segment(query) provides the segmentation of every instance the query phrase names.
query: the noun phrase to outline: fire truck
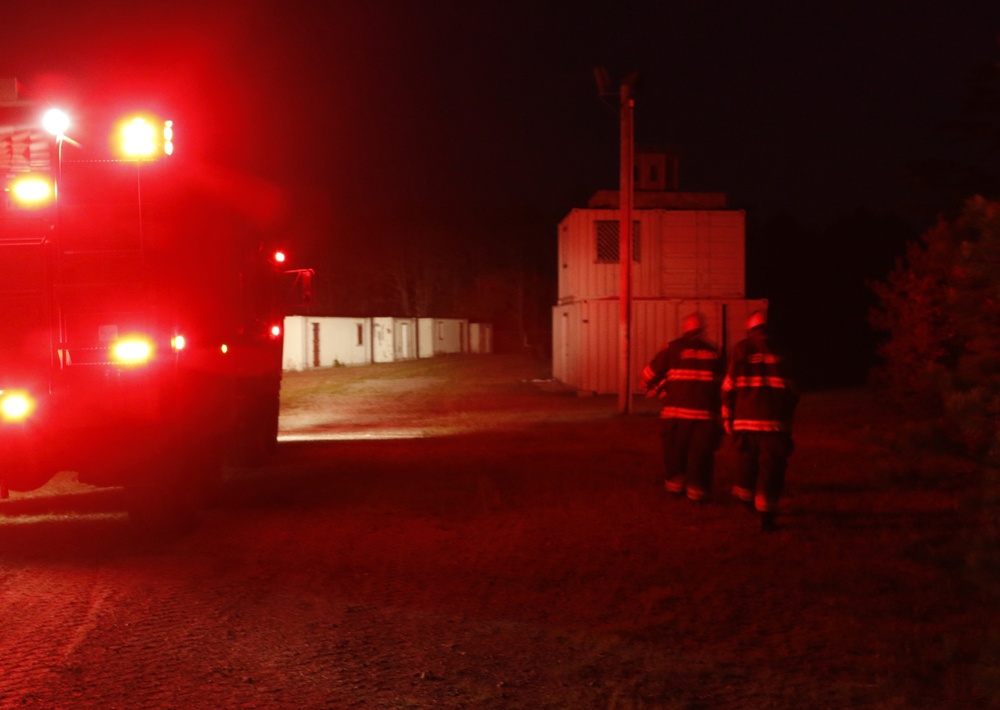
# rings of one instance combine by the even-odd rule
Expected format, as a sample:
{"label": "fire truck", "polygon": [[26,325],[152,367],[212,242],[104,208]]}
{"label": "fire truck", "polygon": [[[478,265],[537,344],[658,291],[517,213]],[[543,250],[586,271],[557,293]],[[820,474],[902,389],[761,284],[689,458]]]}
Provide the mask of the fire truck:
{"label": "fire truck", "polygon": [[275,450],[278,426],[283,315],[309,300],[312,271],[290,268],[271,236],[275,226],[260,216],[262,183],[185,158],[174,146],[176,128],[168,118],[151,114],[104,117],[96,109],[84,112],[90,123],[77,129],[74,120],[50,105],[22,98],[14,81],[0,84],[0,161],[4,196],[0,209],[0,497],[40,487],[61,471],[76,472],[81,483],[125,487],[131,516],[143,517],[193,509],[220,480],[227,466],[260,464]]}

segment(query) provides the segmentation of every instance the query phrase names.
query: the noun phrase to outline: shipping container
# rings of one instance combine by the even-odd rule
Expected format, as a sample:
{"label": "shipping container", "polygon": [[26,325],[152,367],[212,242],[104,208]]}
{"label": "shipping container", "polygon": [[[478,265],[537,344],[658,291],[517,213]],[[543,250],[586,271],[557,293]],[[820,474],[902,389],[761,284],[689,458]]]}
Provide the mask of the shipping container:
{"label": "shipping container", "polygon": [[[553,378],[584,392],[602,394],[618,393],[620,385],[619,369],[621,360],[620,349],[622,331],[619,302],[616,298],[579,301],[555,306],[553,312]],[[631,367],[633,391],[638,392],[639,376],[644,365],[674,338],[679,337],[681,320],[688,315],[699,311],[705,318],[707,339],[728,355],[733,345],[746,336],[745,324],[748,315],[754,311],[767,308],[767,300],[725,299],[688,300],[684,299],[640,299],[633,302],[631,332]]]}
{"label": "shipping container", "polygon": [[[684,317],[698,311],[706,318],[706,336],[726,352],[745,335],[745,317],[754,310],[767,307],[766,300],[745,300],[745,212],[727,209],[724,193],[689,193],[676,191],[676,165],[663,177],[670,160],[658,155],[640,154],[636,161],[640,176],[633,197],[630,280],[631,284],[630,367],[633,386],[637,391],[639,373],[654,355],[671,340],[679,336],[679,324]],[[573,209],[558,225],[558,273],[557,302],[553,310],[552,348],[554,378],[583,392],[603,394],[617,393],[620,388],[621,347],[623,326],[619,307],[622,284],[619,196],[617,191],[599,191],[589,200],[587,208]]]}
{"label": "shipping container", "polygon": [[[745,212],[738,210],[690,210],[636,209],[633,213],[633,248],[632,291],[635,298],[736,299],[745,297]],[[615,209],[573,209],[559,225],[558,246],[559,265],[558,286],[558,303],[617,297],[620,289],[619,232],[619,212]]]}

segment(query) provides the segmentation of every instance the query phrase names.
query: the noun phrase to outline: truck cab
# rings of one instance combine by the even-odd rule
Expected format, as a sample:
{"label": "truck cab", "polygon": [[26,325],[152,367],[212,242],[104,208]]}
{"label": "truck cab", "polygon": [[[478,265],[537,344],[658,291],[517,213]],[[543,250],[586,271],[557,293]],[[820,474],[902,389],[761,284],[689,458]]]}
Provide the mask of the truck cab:
{"label": "truck cab", "polygon": [[312,272],[290,269],[276,254],[274,233],[231,197],[242,189],[235,174],[173,154],[173,122],[149,114],[97,121],[84,141],[71,136],[66,119],[55,121],[49,107],[0,91],[0,168],[4,189],[0,213],[0,492],[38,488],[59,471],[76,471],[81,482],[126,487],[145,503],[195,492],[217,479],[225,463],[249,464],[266,459],[276,443],[281,375],[281,328],[286,308],[304,300]]}

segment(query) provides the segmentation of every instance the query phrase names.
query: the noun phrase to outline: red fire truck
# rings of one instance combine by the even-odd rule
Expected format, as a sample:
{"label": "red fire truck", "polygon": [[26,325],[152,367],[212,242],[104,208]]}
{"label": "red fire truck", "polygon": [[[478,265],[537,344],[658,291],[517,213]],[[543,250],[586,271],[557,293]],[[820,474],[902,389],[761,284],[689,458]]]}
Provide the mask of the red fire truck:
{"label": "red fire truck", "polygon": [[95,110],[86,113],[90,123],[77,129],[64,114],[47,105],[17,97],[14,81],[0,85],[0,164],[4,189],[0,215],[0,496],[40,487],[61,471],[76,471],[82,483],[126,487],[132,515],[142,516],[192,508],[202,494],[218,483],[226,464],[250,465],[264,460],[276,446],[281,375],[282,321],[287,309],[308,300],[311,271],[289,269],[269,235],[274,226],[260,217],[259,183],[185,159],[181,149],[174,151],[174,125],[163,117],[136,115],[104,121]]}

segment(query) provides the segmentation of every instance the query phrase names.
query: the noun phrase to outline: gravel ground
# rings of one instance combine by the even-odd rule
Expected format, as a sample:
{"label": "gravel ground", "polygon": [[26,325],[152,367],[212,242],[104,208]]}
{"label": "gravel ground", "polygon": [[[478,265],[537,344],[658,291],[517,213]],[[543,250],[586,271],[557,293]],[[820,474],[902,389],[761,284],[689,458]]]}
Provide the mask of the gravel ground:
{"label": "gravel ground", "polygon": [[617,414],[617,398],[573,396],[546,378],[547,364],[508,356],[470,356],[302,373],[285,377],[280,453],[269,466],[230,474],[220,502],[187,534],[158,538],[136,535],[123,514],[121,491],[80,486],[66,473],[42,489],[0,503],[1,708],[947,708],[992,707],[995,601],[967,575],[967,510],[978,472],[967,462],[939,458],[900,459],[886,444],[897,426],[868,392],[806,393],[801,407],[780,531],[764,535],[753,517],[730,499],[734,454],[726,444],[718,454],[715,498],[704,506],[667,498],[661,489],[655,401],[638,399],[631,416]]}

